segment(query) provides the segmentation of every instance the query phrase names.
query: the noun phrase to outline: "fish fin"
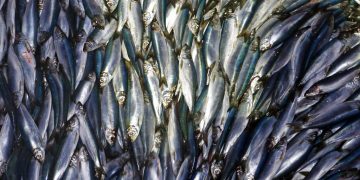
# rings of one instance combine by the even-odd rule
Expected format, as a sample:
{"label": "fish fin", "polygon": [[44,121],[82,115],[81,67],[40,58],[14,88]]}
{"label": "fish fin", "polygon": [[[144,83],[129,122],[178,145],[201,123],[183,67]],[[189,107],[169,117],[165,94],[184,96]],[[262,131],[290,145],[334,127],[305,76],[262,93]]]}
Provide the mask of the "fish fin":
{"label": "fish fin", "polygon": [[303,128],[303,126],[301,122],[293,122],[291,123],[287,123],[287,127],[288,126],[295,131],[297,131],[297,132],[302,130]]}
{"label": "fish fin", "polygon": [[161,76],[160,79],[160,86],[163,85],[167,85],[167,82],[165,77],[163,76]]}
{"label": "fish fin", "polygon": [[309,172],[310,171],[301,171],[303,172],[298,172],[301,174],[305,176],[308,176]]}
{"label": "fish fin", "polygon": [[176,88],[174,95],[177,96],[177,102],[179,102],[180,101],[182,96],[180,95],[182,95],[181,90],[181,84],[179,83]]}
{"label": "fish fin", "polygon": [[166,31],[162,31],[162,33],[166,39],[166,40],[170,45],[171,47],[175,47],[175,39],[174,30],[169,31],[171,32]]}
{"label": "fish fin", "polygon": [[191,10],[192,8],[192,4],[190,0],[185,0],[185,1],[182,6],[181,9],[186,9],[184,8]]}
{"label": "fish fin", "polygon": [[208,68],[206,74],[206,85],[209,85],[211,72],[211,68]]}

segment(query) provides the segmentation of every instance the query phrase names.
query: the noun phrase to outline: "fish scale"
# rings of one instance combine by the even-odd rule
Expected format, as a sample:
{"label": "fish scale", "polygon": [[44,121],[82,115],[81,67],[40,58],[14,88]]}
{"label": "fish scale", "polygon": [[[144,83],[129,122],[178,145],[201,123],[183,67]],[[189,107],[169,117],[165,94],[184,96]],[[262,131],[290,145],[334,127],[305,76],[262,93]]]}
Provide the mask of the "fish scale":
{"label": "fish scale", "polygon": [[245,179],[249,180],[292,179],[360,179],[359,143],[360,107],[360,0],[116,0],[0,0],[0,179],[160,179]]}

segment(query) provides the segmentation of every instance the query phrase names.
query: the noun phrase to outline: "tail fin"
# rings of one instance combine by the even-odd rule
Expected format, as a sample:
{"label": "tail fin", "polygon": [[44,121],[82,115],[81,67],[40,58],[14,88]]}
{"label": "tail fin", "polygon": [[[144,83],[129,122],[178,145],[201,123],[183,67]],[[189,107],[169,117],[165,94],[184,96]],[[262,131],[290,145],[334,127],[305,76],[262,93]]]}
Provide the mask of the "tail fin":
{"label": "tail fin", "polygon": [[288,126],[292,129],[297,132],[303,130],[301,129],[305,129],[304,128],[301,122],[291,122],[293,123],[288,123],[287,126]]}

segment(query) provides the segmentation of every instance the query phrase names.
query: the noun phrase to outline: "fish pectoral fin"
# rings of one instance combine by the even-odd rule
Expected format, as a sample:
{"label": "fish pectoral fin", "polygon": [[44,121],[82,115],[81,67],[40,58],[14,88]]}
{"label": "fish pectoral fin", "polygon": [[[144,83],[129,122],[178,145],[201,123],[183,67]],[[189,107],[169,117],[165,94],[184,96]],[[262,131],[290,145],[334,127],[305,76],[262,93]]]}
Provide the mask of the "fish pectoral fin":
{"label": "fish pectoral fin", "polygon": [[179,102],[181,98],[181,93],[182,95],[181,91],[182,93],[181,89],[181,85],[179,82],[178,84],[175,91],[174,95],[178,97],[177,100],[177,102]]}

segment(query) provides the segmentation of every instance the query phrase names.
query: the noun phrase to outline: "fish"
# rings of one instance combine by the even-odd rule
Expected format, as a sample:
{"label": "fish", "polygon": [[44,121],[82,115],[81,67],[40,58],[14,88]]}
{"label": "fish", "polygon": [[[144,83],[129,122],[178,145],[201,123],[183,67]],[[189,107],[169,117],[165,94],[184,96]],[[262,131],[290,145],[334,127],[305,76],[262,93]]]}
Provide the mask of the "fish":
{"label": "fish", "polygon": [[20,133],[23,134],[23,139],[26,144],[27,148],[28,148],[35,158],[37,160],[42,163],[45,159],[45,152],[39,130],[30,114],[24,105],[21,105],[17,110],[17,112],[15,116],[17,126],[20,127]]}
{"label": "fish", "polygon": [[333,0],[239,0],[235,1],[177,0],[0,0],[0,179],[102,179],[106,180],[125,179],[250,179],[359,179],[360,133],[356,130],[359,126],[360,74],[358,53],[360,45],[358,0],[349,1]]}
{"label": "fish", "polygon": [[140,82],[139,77],[132,64],[128,62],[126,62],[126,66],[129,73],[128,86],[127,101],[125,107],[126,105],[127,112],[126,119],[126,123],[127,129],[126,127],[127,134],[132,142],[136,140],[139,134],[140,130],[144,117],[144,109],[145,105],[144,100],[144,96]]}
{"label": "fish", "polygon": [[190,50],[189,48],[186,44],[182,49],[178,59],[179,59],[179,84],[182,94],[189,109],[190,113],[193,111],[194,106],[196,97],[197,79],[196,74],[195,67],[190,55]]}
{"label": "fish", "polygon": [[106,142],[110,145],[112,146],[115,142],[117,135],[117,131],[119,119],[120,118],[119,113],[119,109],[118,104],[115,98],[115,93],[113,89],[113,87],[108,85],[103,90],[103,92],[100,100],[101,114],[101,133],[102,133],[101,137],[103,137],[106,139],[101,138],[103,143],[104,148],[106,145],[105,141]]}
{"label": "fish", "polygon": [[110,41],[107,45],[105,52],[105,61],[103,62],[100,74],[100,87],[104,87],[105,86],[112,80],[115,69],[119,64],[120,63],[121,55],[121,51],[116,51],[120,49],[121,45],[121,41],[120,36],[118,37],[110,40]]}
{"label": "fish", "polygon": [[61,179],[70,163],[70,161],[74,153],[77,146],[77,144],[79,140],[79,121],[77,117],[73,116],[70,120],[66,122],[66,124],[64,128],[66,128],[66,132],[62,140],[62,143],[59,150],[57,157],[58,161],[54,164],[54,171],[53,178],[56,179]]}
{"label": "fish", "polygon": [[14,45],[14,49],[17,56],[20,62],[23,72],[24,76],[26,74],[24,77],[24,83],[26,91],[32,100],[35,96],[34,88],[35,90],[36,71],[36,64],[34,55],[32,53],[31,48],[23,34],[18,34],[17,38]]}
{"label": "fish", "polygon": [[280,168],[282,162],[285,156],[286,151],[287,147],[286,141],[286,137],[283,137],[279,142],[269,154],[269,155],[266,159],[264,165],[264,169],[260,172],[258,177],[255,178],[262,179],[270,179],[274,176],[276,171]]}
{"label": "fish", "polygon": [[172,169],[174,174],[177,175],[181,167],[181,165],[184,159],[183,150],[182,140],[182,136],[179,122],[178,121],[178,116],[176,112],[176,108],[175,103],[172,103],[171,106],[168,111],[168,116],[169,120],[167,134],[168,139],[169,143],[169,149],[171,164]]}
{"label": "fish", "polygon": [[12,95],[12,98],[17,109],[20,105],[22,100],[25,92],[24,87],[25,80],[24,75],[24,73],[18,57],[15,52],[14,47],[11,45],[8,49],[8,58],[7,56],[8,62],[7,60],[8,66],[7,71],[9,83],[9,88]]}
{"label": "fish", "polygon": [[10,118],[9,114],[4,115],[6,116],[1,116],[2,119],[4,119],[0,133],[1,144],[0,157],[0,176],[1,176],[7,171],[8,163],[9,160],[12,154],[11,151],[13,149],[15,142],[15,134],[13,125]]}
{"label": "fish", "polygon": [[105,23],[106,25],[105,19],[101,5],[101,2],[94,0],[84,0],[83,3],[84,8],[85,10],[85,14],[91,18],[92,25],[96,28],[103,29],[105,28]]}
{"label": "fish", "polygon": [[51,35],[54,30],[54,28],[60,12],[60,4],[57,2],[59,1],[45,1],[43,5],[43,9],[41,14],[40,15],[39,20],[39,24],[37,38],[37,43],[41,43],[40,44],[46,41]]}
{"label": "fish", "polygon": [[337,151],[332,151],[334,152],[330,152],[320,159],[312,169],[306,177],[305,179],[309,179],[322,177],[329,169],[330,168],[342,157],[342,153]]}
{"label": "fish", "polygon": [[209,80],[209,90],[208,95],[205,101],[206,101],[204,105],[204,114],[199,126],[202,133],[205,133],[210,126],[211,122],[215,119],[215,115],[220,109],[220,103],[217,102],[221,102],[224,96],[225,86],[225,75],[220,63],[221,62],[216,62],[216,63],[211,72]]}

